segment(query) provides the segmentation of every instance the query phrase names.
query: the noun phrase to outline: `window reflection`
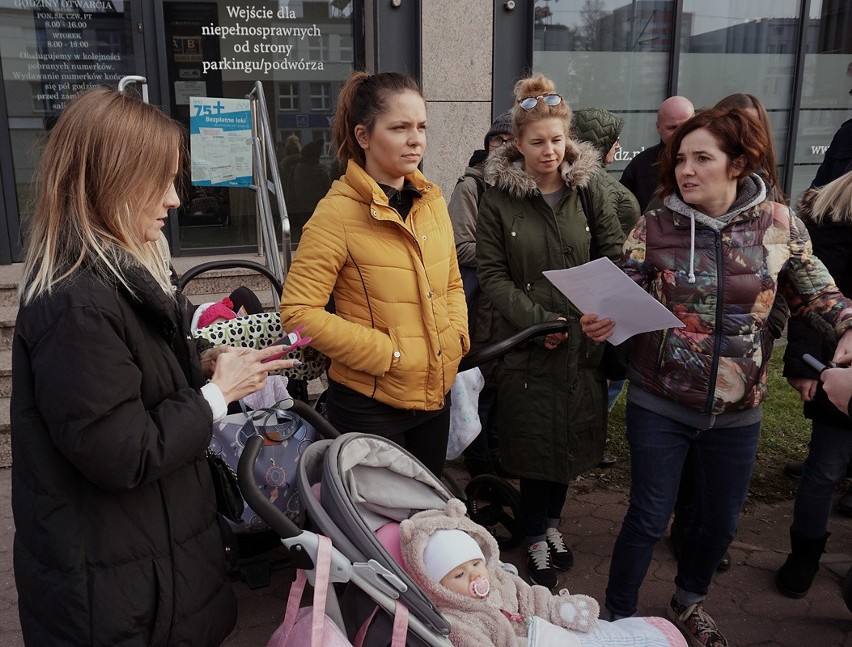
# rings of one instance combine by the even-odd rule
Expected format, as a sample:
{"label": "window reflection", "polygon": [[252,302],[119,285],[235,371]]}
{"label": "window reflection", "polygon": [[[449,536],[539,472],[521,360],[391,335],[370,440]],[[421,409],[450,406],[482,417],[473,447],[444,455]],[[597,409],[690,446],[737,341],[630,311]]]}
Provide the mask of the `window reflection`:
{"label": "window reflection", "polygon": [[596,106],[605,108],[625,118],[625,125],[621,134],[622,148],[609,168],[617,177],[633,156],[659,141],[655,126],[657,107],[666,97],[670,59],[674,2],[667,0],[578,0],[574,2],[539,0],[535,4],[534,43],[534,69],[552,78],[571,106],[575,108]]}
{"label": "window reflection", "polygon": [[[215,2],[165,2],[164,9],[167,38],[174,43],[191,38],[195,46],[192,58],[182,49],[173,51],[168,67],[172,114],[189,124],[189,94],[201,92],[210,97],[244,98],[258,79],[263,85],[287,209],[291,219],[292,242],[298,242],[302,226],[339,172],[328,154],[329,128],[339,89],[352,70],[353,40],[353,3],[349,0],[318,0],[301,2],[257,1],[249,4],[258,12],[269,11],[276,17],[263,26],[294,31],[289,35],[260,36],[248,34],[231,35],[227,30],[262,26],[238,13],[238,2],[219,0]],[[251,247],[255,245],[257,233],[255,195],[250,189],[209,186],[192,186],[179,213],[181,249]],[[228,64],[216,70],[211,64],[222,60]],[[267,68],[242,69],[241,65],[258,66],[266,64]],[[271,207],[277,212],[276,200],[270,195]]]}
{"label": "window reflection", "polygon": [[847,0],[812,0],[807,32],[802,93],[793,171],[791,195],[797,197],[811,184],[834,134],[841,124],[852,115],[852,99],[849,95],[852,81],[852,8]]}

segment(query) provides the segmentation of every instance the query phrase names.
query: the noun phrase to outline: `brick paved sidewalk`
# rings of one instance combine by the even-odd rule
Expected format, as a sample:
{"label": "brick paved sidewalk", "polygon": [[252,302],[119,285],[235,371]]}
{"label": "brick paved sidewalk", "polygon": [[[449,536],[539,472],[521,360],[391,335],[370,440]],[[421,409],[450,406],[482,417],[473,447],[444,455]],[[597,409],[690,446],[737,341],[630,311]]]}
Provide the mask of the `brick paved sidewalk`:
{"label": "brick paved sidewalk", "polygon": [[[776,592],[773,585],[775,571],[784,561],[788,548],[788,529],[792,512],[792,500],[778,505],[748,504],[743,514],[737,539],[731,547],[733,562],[731,570],[716,575],[706,606],[730,640],[732,647],[838,647],[852,645],[852,615],[841,600],[839,582],[852,562],[852,520],[836,515],[830,519],[831,537],[814,585],[808,595],[800,600],[789,599]],[[603,600],[610,552],[626,508],[627,492],[616,490],[587,489],[582,485],[572,490],[563,517],[563,529],[577,561],[560,586],[567,586],[572,592],[588,594]],[[281,619],[290,581],[288,571],[273,572],[271,586],[251,591],[244,583],[235,583],[239,604],[238,626],[225,643],[226,647],[263,646]],[[16,647],[21,644],[11,554],[13,527],[9,498],[11,475],[10,469],[0,469],[0,647]],[[676,564],[666,541],[658,546],[640,597],[640,612],[646,615],[663,615],[672,591]],[[505,559],[523,569],[523,550],[515,549],[504,554]],[[448,471],[463,483],[464,474],[452,467]]]}

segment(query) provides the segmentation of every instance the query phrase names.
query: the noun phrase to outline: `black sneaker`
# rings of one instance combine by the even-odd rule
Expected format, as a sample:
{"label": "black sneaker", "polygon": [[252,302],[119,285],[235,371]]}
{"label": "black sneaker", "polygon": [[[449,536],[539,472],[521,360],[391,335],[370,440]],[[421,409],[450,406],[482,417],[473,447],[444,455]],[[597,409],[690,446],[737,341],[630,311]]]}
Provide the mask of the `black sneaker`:
{"label": "black sneaker", "polygon": [[551,562],[554,568],[561,570],[566,570],[571,568],[574,563],[574,556],[570,549],[565,545],[562,533],[555,528],[548,528],[546,532],[546,542],[549,548]]}
{"label": "black sneaker", "polygon": [[558,579],[553,567],[551,560],[551,553],[547,541],[541,541],[527,546],[527,570],[530,581],[535,584],[551,589],[557,585]]}

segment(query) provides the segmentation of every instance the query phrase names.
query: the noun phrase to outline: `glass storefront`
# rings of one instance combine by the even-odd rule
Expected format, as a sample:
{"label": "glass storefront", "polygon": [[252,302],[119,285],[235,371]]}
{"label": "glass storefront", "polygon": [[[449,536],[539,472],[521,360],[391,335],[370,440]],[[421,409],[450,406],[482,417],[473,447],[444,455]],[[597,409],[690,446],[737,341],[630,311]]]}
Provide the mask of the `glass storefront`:
{"label": "glass storefront", "polygon": [[[0,0],[0,64],[11,145],[11,168],[2,168],[6,186],[14,186],[18,222],[25,228],[30,206],[31,185],[41,136],[71,96],[85,87],[104,84],[115,86],[122,77],[136,74],[147,78],[149,89],[172,116],[190,127],[190,97],[245,98],[259,80],[262,84],[295,243],[307,218],[339,173],[330,150],[330,123],[340,87],[354,67],[353,0],[302,0],[235,3],[228,0],[172,2],[165,0],[152,9],[141,0]],[[188,184],[172,232],[172,247],[177,254],[252,249],[257,241],[255,194],[251,189]],[[153,39],[142,36],[146,29],[156,32]],[[154,43],[154,51],[145,51],[146,43]],[[156,16],[145,25],[142,16]]]}
{"label": "glass storefront", "polygon": [[[0,226],[0,262],[20,261],[19,229],[27,223],[35,162],[42,132],[75,91],[93,84],[115,84],[123,75],[145,75],[152,99],[189,127],[192,97],[244,99],[258,80],[262,83],[295,244],[316,203],[340,173],[329,145],[331,120],[340,87],[353,68],[372,63],[375,67],[420,72],[420,50],[408,56],[411,43],[422,41],[424,21],[403,22],[399,5],[339,0],[0,0]],[[756,0],[752,2],[684,0],[524,0],[528,18],[494,3],[494,25],[512,24],[511,34],[526,43],[494,69],[493,88],[507,88],[530,67],[553,78],[573,108],[602,106],[625,118],[620,151],[608,170],[618,178],[631,158],[659,140],[655,127],[658,104],[673,93],[689,97],[698,107],[711,105],[729,93],[746,92],[758,96],[769,110],[782,184],[794,200],[811,182],[835,131],[852,113],[852,4],[847,0]],[[257,248],[255,195],[251,189],[197,184],[189,187],[168,230],[174,254],[244,253]],[[494,57],[503,50],[498,43],[471,43],[472,54]],[[442,79],[428,78],[429,100],[442,101]],[[508,96],[493,96],[493,106],[508,104]]]}
{"label": "glass storefront", "polygon": [[[294,243],[298,241],[302,226],[339,173],[330,150],[330,124],[339,89],[353,68],[352,2],[335,0],[322,2],[256,3],[240,7],[231,2],[165,2],[163,6],[166,41],[172,48],[166,53],[170,108],[174,117],[189,125],[190,96],[244,98],[258,81],[262,81]],[[180,250],[249,246],[256,243],[255,193],[245,188],[193,186],[179,212]]]}
{"label": "glass storefront", "polygon": [[[659,141],[655,128],[657,106],[664,98],[676,93],[690,98],[697,108],[710,106],[729,94],[740,92],[755,94],[765,105],[770,115],[779,168],[779,178],[794,200],[810,184],[833,134],[842,122],[852,116],[852,8],[846,0],[812,0],[806,24],[802,24],[801,0],[759,0],[754,2],[683,0],[679,14],[671,0],[578,0],[570,1],[534,0],[533,69],[552,77],[573,107],[600,106],[626,118],[621,140],[622,150],[608,170],[618,176],[633,155]],[[803,44],[803,62],[800,67],[800,39]]]}
{"label": "glass storefront", "polygon": [[573,109],[597,105],[625,118],[625,124],[621,136],[621,148],[608,170],[618,176],[633,156],[659,141],[655,126],[657,107],[667,96],[671,50],[673,0],[646,0],[625,4],[623,0],[597,0],[584,2],[535,3],[533,69],[552,78]]}
{"label": "glass storefront", "polygon": [[41,135],[72,95],[81,89],[94,85],[107,84],[115,85],[121,77],[134,73],[135,63],[129,2],[117,1],[65,2],[58,0],[0,0],[0,57],[11,148],[12,168],[4,171],[13,174],[15,193],[20,221],[24,226],[31,209],[31,188]]}
{"label": "glass storefront", "polygon": [[803,81],[794,155],[791,195],[797,196],[809,186],[834,134],[841,124],[852,116],[852,24],[852,5],[846,0],[811,0],[803,72]]}

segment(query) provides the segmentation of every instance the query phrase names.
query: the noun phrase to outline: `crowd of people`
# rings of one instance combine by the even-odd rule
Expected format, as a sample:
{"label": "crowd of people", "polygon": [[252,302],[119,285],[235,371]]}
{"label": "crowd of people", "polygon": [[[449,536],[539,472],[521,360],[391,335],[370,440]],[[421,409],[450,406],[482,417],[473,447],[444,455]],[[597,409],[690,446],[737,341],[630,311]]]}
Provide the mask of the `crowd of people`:
{"label": "crowd of people", "polygon": [[[326,142],[287,140],[280,162],[294,193],[300,240],[280,301],[284,329],[302,328],[328,360],[327,417],[340,432],[371,431],[397,442],[440,478],[450,431],[451,388],[463,355],[538,323],[562,321],[565,328],[514,348],[487,367],[478,409],[483,430],[464,455],[471,474],[496,473],[518,479],[529,583],[496,570],[496,543],[452,507],[402,522],[403,548],[420,583],[457,622],[454,645],[478,644],[475,635],[491,631],[493,645],[530,631],[571,631],[571,644],[674,644],[667,620],[638,617],[639,593],[655,547],[670,526],[679,564],[667,616],[692,646],[725,647],[729,641],[705,607],[713,573],[726,566],[757,453],[769,357],[789,318],[784,374],[800,395],[813,430],[790,529],[791,552],[775,577],[778,591],[793,598],[807,594],[826,546],[832,497],[852,458],[852,332],[852,267],[847,250],[852,239],[852,165],[830,148],[813,184],[792,211],[780,186],[769,114],[756,96],[736,93],[698,111],[685,96],[663,100],[656,119],[660,141],[633,158],[617,181],[606,171],[620,145],[624,119],[599,106],[573,111],[552,80],[537,74],[517,81],[511,110],[496,117],[449,199],[418,170],[426,151],[427,107],[417,83],[405,74],[353,72],[339,93],[330,142],[342,175],[333,182],[318,161]],[[211,346],[191,336],[186,299],[176,290],[162,226],[177,205],[185,155],[182,128],[156,108],[118,91],[102,88],[83,92],[70,102],[45,140],[14,339],[12,415],[14,558],[22,630],[27,644],[218,644],[233,630],[236,614],[205,448],[229,404],[261,389],[269,372],[291,367],[293,360],[271,359],[276,351]],[[607,415],[624,384],[606,378],[603,354],[619,322],[577,309],[543,274],[606,257],[684,325],[640,334],[627,361],[627,431],[631,472],[629,506],[612,550],[605,600],[549,594],[575,561],[561,519],[574,477],[605,461]],[[500,595],[501,609],[475,606],[490,595]],[[826,365],[821,372],[801,359],[806,352]]]}

